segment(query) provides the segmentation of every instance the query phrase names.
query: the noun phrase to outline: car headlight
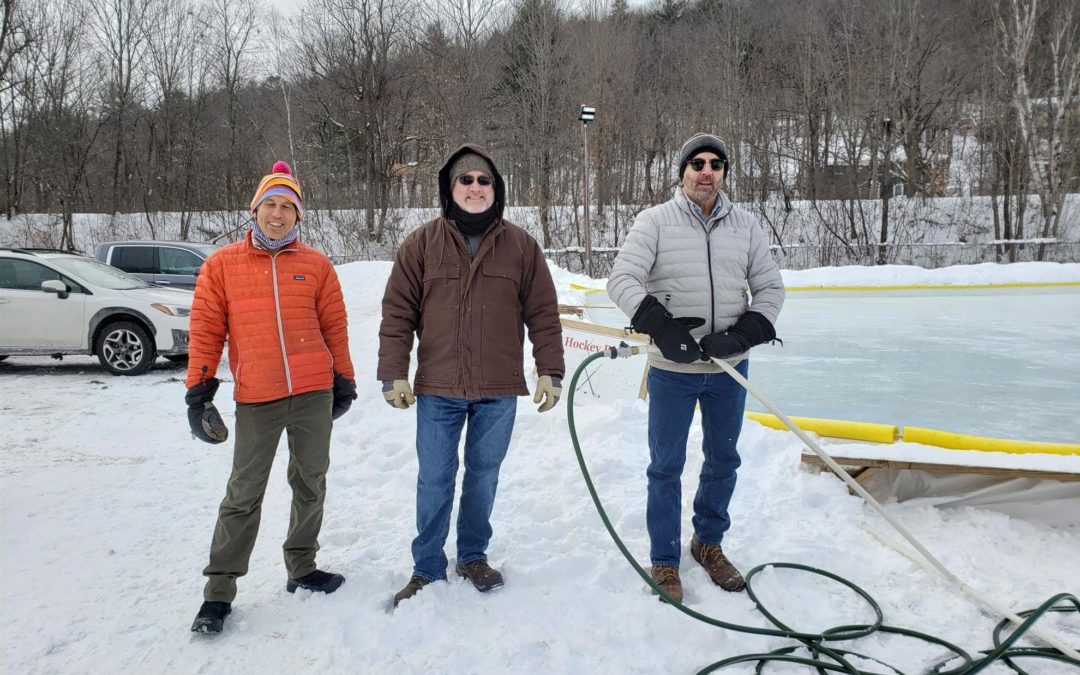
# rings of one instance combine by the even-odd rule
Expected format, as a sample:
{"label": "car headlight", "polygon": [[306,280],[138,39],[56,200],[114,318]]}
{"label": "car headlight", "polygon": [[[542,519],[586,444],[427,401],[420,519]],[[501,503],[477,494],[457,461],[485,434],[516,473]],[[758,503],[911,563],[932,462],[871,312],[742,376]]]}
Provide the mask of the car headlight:
{"label": "car headlight", "polygon": [[186,317],[190,315],[191,308],[187,306],[154,303],[151,306],[161,312],[171,316]]}

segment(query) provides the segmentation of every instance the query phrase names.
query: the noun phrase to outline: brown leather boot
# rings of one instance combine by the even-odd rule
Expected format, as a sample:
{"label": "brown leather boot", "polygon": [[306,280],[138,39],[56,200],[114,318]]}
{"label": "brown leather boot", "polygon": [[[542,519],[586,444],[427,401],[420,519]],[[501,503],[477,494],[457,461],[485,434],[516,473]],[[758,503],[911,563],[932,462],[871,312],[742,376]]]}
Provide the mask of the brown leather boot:
{"label": "brown leather boot", "polygon": [[679,573],[678,568],[664,565],[653,565],[650,570],[650,575],[654,583],[673,599],[678,602],[682,602],[683,598],[683,590]]}
{"label": "brown leather boot", "polygon": [[743,577],[737,569],[726,557],[720,545],[702,544],[694,534],[691,541],[691,553],[693,558],[703,566],[714,583],[729,592],[736,592],[744,590],[745,584]]}
{"label": "brown leather boot", "polygon": [[393,607],[396,608],[401,601],[411,598],[432,581],[418,575],[414,575],[410,579],[406,586],[393,596]]}
{"label": "brown leather boot", "polygon": [[462,564],[458,562],[456,569],[458,574],[472,582],[478,591],[485,592],[501,587],[504,583],[501,573],[490,566],[487,561],[481,559]]}

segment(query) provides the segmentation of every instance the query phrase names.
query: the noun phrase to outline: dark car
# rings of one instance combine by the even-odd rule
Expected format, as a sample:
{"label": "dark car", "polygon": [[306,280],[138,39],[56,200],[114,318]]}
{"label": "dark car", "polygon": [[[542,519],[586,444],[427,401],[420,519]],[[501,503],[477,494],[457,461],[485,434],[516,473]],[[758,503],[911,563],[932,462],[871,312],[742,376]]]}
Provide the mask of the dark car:
{"label": "dark car", "polygon": [[193,289],[198,272],[206,258],[220,247],[212,244],[166,241],[121,241],[102,243],[96,247],[95,256],[99,261],[118,268],[156,285],[180,288]]}

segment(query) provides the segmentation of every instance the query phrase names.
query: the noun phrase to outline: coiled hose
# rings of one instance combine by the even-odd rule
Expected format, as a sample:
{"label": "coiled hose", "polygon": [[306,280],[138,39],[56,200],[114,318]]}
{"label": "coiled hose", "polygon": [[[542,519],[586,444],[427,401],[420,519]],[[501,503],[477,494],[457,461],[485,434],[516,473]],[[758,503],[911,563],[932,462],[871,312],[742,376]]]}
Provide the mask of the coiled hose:
{"label": "coiled hose", "polygon": [[[574,372],[567,397],[567,415],[569,431],[580,469],[595,507],[610,536],[629,564],[651,589],[679,611],[695,619],[717,627],[742,633],[787,638],[799,643],[766,653],[749,654],[723,659],[705,667],[699,673],[709,673],[738,663],[757,662],[757,674],[770,662],[785,662],[809,665],[821,672],[828,671],[848,673],[852,675],[872,675],[853,666],[849,658],[865,659],[879,664],[899,675],[905,675],[902,671],[871,656],[828,645],[828,643],[862,638],[877,632],[899,634],[943,647],[953,654],[926,671],[935,675],[964,675],[977,673],[999,660],[1020,675],[1028,674],[1015,661],[1021,658],[1049,659],[1080,667],[1076,651],[1067,647],[1012,647],[1014,643],[1033,628],[1037,621],[1049,612],[1080,612],[1080,599],[1068,593],[1057,594],[1035,609],[1026,611],[1002,620],[993,631],[994,649],[981,652],[977,659],[959,647],[940,638],[914,630],[886,625],[879,605],[867,592],[850,581],[824,570],[794,563],[773,562],[754,567],[745,576],[747,594],[774,628],[739,625],[714,618],[694,610],[675,600],[654,583],[649,575],[635,559],[615,530],[597,493],[582,452],[574,420],[574,400],[579,378],[589,364],[601,358],[624,358],[644,352],[644,348],[622,344],[618,347],[609,347],[586,358]],[[874,623],[836,626],[817,633],[805,633],[791,629],[769,612],[753,591],[752,580],[757,573],[769,567],[804,571],[830,579],[854,591],[869,605],[875,616]],[[715,360],[733,377],[779,417],[840,476],[859,488],[861,494],[950,580],[971,591],[954,577],[877,504],[868,494],[810,439],[770,403],[736,371],[723,361]],[[1016,629],[1003,640],[1002,636],[1010,623],[1018,624]],[[794,654],[804,648],[811,654],[808,658]],[[1039,635],[1049,643],[1061,645],[1057,640]],[[949,666],[959,659],[960,664]]]}

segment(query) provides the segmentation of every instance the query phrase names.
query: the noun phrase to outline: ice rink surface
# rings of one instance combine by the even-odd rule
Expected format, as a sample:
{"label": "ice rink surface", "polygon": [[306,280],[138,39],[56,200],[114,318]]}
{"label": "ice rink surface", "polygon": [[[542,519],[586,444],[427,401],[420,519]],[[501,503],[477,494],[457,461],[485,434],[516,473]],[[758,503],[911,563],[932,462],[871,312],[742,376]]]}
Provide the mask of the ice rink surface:
{"label": "ice rink surface", "polygon": [[[928,427],[969,434],[1055,442],[1080,443],[1080,289],[1067,287],[940,290],[867,291],[790,291],[776,328],[783,345],[761,346],[752,351],[750,378],[785,414]],[[748,396],[748,410],[766,411],[762,405]]]}

